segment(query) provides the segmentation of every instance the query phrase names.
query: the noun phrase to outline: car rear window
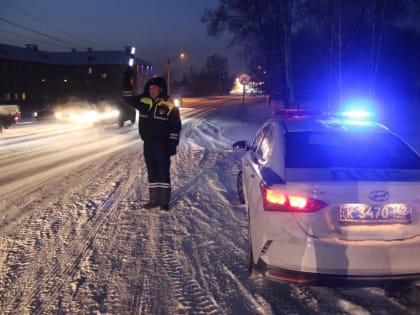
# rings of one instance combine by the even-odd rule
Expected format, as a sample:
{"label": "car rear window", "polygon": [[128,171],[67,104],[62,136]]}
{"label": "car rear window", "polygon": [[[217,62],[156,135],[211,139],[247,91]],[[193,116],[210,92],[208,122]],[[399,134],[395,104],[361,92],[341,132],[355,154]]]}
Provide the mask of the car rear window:
{"label": "car rear window", "polygon": [[286,147],[285,166],[289,168],[329,168],[333,167],[364,168],[391,169],[420,169],[420,158],[404,143],[397,137],[391,134],[381,133],[341,132],[290,132],[285,135]]}

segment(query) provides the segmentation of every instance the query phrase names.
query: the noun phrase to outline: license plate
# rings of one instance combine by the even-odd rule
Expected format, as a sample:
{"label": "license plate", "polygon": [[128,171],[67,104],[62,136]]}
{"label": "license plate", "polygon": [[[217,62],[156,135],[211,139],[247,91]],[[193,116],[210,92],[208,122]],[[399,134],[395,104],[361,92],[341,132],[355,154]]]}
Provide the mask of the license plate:
{"label": "license plate", "polygon": [[405,204],[391,204],[379,205],[357,204],[345,204],[340,206],[340,224],[392,224],[394,223],[405,224],[411,223],[411,209]]}

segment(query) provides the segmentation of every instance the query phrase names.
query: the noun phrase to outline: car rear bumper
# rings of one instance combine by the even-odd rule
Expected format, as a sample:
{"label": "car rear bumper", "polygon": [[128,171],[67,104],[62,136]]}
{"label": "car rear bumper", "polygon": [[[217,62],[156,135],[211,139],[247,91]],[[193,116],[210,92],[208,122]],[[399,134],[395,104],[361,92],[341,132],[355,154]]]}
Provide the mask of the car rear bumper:
{"label": "car rear bumper", "polygon": [[359,282],[363,285],[390,282],[407,282],[420,281],[420,266],[417,261],[420,256],[420,238],[403,241],[373,241],[349,242],[334,240],[329,240],[306,237],[306,239],[268,240],[258,258],[259,264],[263,264],[266,276],[273,279],[290,281],[316,283],[335,283],[339,281],[345,283]]}
{"label": "car rear bumper", "polygon": [[269,280],[276,282],[288,282],[299,283],[305,285],[318,286],[337,287],[341,286],[346,287],[370,287],[401,286],[416,286],[420,287],[420,273],[413,274],[393,275],[359,275],[337,274],[331,274],[313,273],[289,270],[268,265],[264,261],[260,259],[256,267],[257,271],[261,272]]}

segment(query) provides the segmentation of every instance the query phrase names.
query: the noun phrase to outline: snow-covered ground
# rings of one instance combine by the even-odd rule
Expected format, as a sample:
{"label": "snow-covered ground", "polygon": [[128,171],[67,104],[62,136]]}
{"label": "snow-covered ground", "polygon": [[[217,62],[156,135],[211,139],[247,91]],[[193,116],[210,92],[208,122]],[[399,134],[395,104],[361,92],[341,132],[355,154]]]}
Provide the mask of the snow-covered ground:
{"label": "snow-covered ground", "polygon": [[[187,108],[182,109],[183,129],[178,154],[172,158],[172,210],[168,213],[157,210],[145,210],[140,207],[148,198],[146,172],[136,126],[130,125],[120,129],[116,126],[76,127],[45,122],[24,121],[0,134],[0,314],[420,314],[420,290],[416,288],[321,288],[300,286],[295,284],[273,284],[265,282],[259,274],[249,275],[246,268],[247,218],[245,207],[239,203],[236,192],[236,175],[239,169],[241,153],[232,151],[231,145],[235,140],[251,139],[261,123],[267,119],[271,111],[264,98],[247,98],[244,107],[240,97],[185,100]],[[418,127],[403,130],[409,142],[419,150]]]}

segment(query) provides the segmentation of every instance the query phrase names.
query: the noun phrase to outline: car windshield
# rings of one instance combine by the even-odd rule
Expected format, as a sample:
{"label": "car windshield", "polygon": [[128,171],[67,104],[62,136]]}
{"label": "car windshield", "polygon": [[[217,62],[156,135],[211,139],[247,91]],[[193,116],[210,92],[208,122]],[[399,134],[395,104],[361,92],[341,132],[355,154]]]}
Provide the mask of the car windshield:
{"label": "car windshield", "polygon": [[290,132],[285,135],[286,147],[285,166],[289,168],[329,168],[334,167],[357,168],[396,169],[420,169],[420,158],[406,145],[397,137],[391,134],[380,133],[344,132]]}

